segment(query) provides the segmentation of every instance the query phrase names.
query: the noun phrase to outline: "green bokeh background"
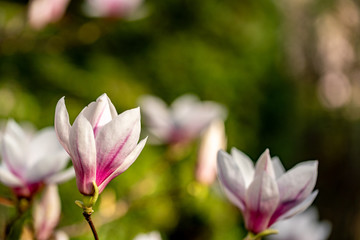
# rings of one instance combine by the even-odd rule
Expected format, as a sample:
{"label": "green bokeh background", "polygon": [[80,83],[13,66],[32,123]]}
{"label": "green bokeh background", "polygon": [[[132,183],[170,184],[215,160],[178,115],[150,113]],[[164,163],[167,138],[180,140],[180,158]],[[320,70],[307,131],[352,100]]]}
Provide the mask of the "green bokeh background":
{"label": "green bokeh background", "polygon": [[[148,16],[134,21],[87,18],[80,13],[81,3],[73,0],[66,15],[60,22],[41,31],[34,31],[26,25],[26,2],[16,1],[0,1],[0,117],[5,120],[11,117],[19,122],[32,122],[38,128],[53,125],[55,104],[64,95],[72,122],[82,108],[102,94],[107,93],[119,112],[137,106],[139,97],[145,94],[157,95],[168,103],[186,93],[196,94],[203,100],[212,100],[225,105],[228,110],[228,117],[225,123],[229,149],[234,146],[242,150],[255,160],[267,148],[281,159],[287,169],[304,160],[319,159],[319,174],[317,186],[320,192],[314,204],[318,207],[321,219],[332,221],[332,234],[330,239],[360,239],[356,230],[360,225],[359,205],[360,161],[359,157],[360,127],[358,119],[348,118],[344,109],[329,110],[320,103],[317,93],[317,74],[311,71],[301,75],[294,73],[286,56],[286,40],[285,18],[275,2],[267,0],[196,0],[147,0]],[[120,217],[98,227],[100,239],[132,239],[138,233],[159,230],[165,240],[189,239],[200,240],[241,240],[245,233],[240,212],[227,201],[217,183],[210,187],[200,186],[194,179],[198,142],[196,141],[175,160],[170,160],[168,147],[147,145],[135,163],[123,174],[111,182],[104,193],[107,199],[115,197],[122,207],[118,211]],[[59,227],[76,235],[69,225],[84,227],[85,233],[70,239],[91,239],[91,235],[74,200],[82,198],[76,188],[75,179],[59,186],[62,199],[62,215]],[[0,226],[4,226],[4,219],[14,214],[11,207],[0,206]],[[312,14],[316,15],[332,3],[320,1],[313,4]],[[5,197],[11,197],[11,192],[1,185],[1,194]],[[98,208],[98,219],[108,219],[101,215]],[[97,208],[103,200],[101,196]]]}

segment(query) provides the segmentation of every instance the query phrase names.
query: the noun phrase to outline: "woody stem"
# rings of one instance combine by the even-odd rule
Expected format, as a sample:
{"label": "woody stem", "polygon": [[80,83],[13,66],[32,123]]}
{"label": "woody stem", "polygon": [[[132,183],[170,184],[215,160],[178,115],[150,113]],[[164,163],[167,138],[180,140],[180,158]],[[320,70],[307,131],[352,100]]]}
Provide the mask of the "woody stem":
{"label": "woody stem", "polygon": [[96,230],[91,218],[91,213],[88,213],[84,211],[83,214],[83,215],[85,218],[85,219],[88,223],[91,229],[95,240],[99,240]]}

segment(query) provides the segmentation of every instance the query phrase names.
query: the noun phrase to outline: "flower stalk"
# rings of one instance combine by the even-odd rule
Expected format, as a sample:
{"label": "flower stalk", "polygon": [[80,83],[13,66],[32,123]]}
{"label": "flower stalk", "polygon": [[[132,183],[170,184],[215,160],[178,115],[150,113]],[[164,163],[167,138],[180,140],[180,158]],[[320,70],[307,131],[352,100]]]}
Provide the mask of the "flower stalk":
{"label": "flower stalk", "polygon": [[98,187],[95,182],[94,180],[93,182],[94,191],[93,195],[89,196],[85,196],[84,194],[84,198],[83,201],[76,200],[75,203],[77,205],[83,209],[83,215],[85,219],[88,223],[90,227],[93,234],[95,240],[98,240],[98,236],[96,230],[96,229],[92,221],[91,216],[94,211],[93,209],[93,205],[95,204],[97,200],[99,195],[99,191]]}

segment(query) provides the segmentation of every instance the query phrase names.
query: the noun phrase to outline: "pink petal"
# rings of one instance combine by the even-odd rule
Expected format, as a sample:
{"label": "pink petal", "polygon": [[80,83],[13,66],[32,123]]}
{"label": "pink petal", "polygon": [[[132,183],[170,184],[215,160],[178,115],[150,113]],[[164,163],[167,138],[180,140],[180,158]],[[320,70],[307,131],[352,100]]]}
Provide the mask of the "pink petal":
{"label": "pink petal", "polygon": [[70,154],[69,147],[69,143],[70,127],[69,116],[66,107],[64,99],[64,97],[62,97],[58,102],[56,107],[55,114],[55,130],[59,141],[66,151]]}
{"label": "pink petal", "polygon": [[80,192],[85,195],[90,195],[94,191],[92,182],[95,181],[96,175],[96,149],[94,135],[92,127],[88,120],[81,114],[79,114],[74,123],[70,131],[70,153],[75,170],[76,174],[77,185]]}
{"label": "pink petal", "polygon": [[309,161],[307,162],[303,162],[297,165],[280,177],[277,181],[279,187],[280,195],[280,201],[279,206],[272,218],[271,223],[273,223],[280,217],[288,211],[299,204],[303,201],[310,195],[316,185],[318,161]]}
{"label": "pink petal", "polygon": [[306,210],[313,202],[318,194],[318,190],[316,190],[310,194],[306,199],[299,204],[288,211],[284,214],[280,216],[276,221],[289,218]]}
{"label": "pink petal", "polygon": [[98,186],[99,190],[99,193],[101,193],[108,183],[114,178],[122,173],[128,169],[137,158],[145,145],[147,138],[146,138],[139,142],[139,143],[131,153],[125,158],[120,166],[114,171]]}
{"label": "pink petal", "polygon": [[223,188],[229,199],[232,202],[237,206],[243,211],[245,210],[245,192],[246,190],[243,176],[241,171],[239,167],[233,158],[229,154],[224,151],[220,150],[218,153],[218,158],[217,162],[218,170],[218,175],[219,179],[222,184]]}
{"label": "pink petal", "polygon": [[270,219],[276,208],[279,202],[279,191],[275,179],[271,176],[265,171],[263,173],[256,176],[254,180],[250,185],[246,193],[246,211],[244,215],[245,219],[246,226],[248,230],[254,233],[258,233],[268,228]]}
{"label": "pink petal", "polygon": [[103,127],[96,138],[97,156],[97,173],[96,182],[99,186],[104,179],[105,179],[122,164],[125,159],[136,146],[138,142],[140,134],[140,111],[138,107],[124,112],[108,124]]}

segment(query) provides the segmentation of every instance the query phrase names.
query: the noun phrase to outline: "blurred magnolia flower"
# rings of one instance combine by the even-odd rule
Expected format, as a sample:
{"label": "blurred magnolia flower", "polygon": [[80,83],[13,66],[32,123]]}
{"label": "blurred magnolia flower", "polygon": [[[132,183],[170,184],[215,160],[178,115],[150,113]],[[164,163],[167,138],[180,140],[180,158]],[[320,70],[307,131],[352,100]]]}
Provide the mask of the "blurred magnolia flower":
{"label": "blurred magnolia flower", "polygon": [[85,9],[86,13],[91,16],[96,17],[122,18],[128,18],[135,14],[139,9],[143,2],[143,0],[87,0],[86,2]]}
{"label": "blurred magnolia flower", "polygon": [[59,222],[61,211],[61,205],[59,193],[56,185],[48,185],[45,189],[42,197],[40,201],[36,201],[34,205],[34,210],[33,214],[34,220],[34,227],[36,239],[41,240],[46,240],[50,238],[53,233],[55,228]]}
{"label": "blurred magnolia flower", "polygon": [[28,11],[28,16],[29,24],[34,28],[39,30],[46,26],[46,25],[50,23],[54,23],[60,20],[63,16],[65,12],[69,2],[69,0],[31,0]]}
{"label": "blurred magnolia flower", "polygon": [[58,183],[69,179],[74,176],[74,169],[70,168],[64,171],[69,159],[66,153],[57,140],[54,129],[50,127],[39,131],[33,135],[26,132],[13,120],[9,120],[2,136],[1,149],[2,162],[0,165],[0,181],[7,186],[11,188],[18,197],[31,198],[35,192],[37,192],[42,185]]}
{"label": "blurred magnolia flower", "polygon": [[202,137],[198,154],[198,161],[196,171],[196,178],[198,182],[208,185],[214,182],[216,178],[216,165],[217,153],[220,149],[224,150],[226,148],[226,144],[225,127],[223,121],[219,120],[214,120],[209,126],[204,133]]}
{"label": "blurred magnolia flower", "polygon": [[94,194],[94,189],[93,182],[95,182],[100,193],[111,180],[125,171],[136,159],[145,145],[146,139],[143,140],[138,144],[140,132],[140,112],[139,108],[128,110],[118,115],[114,106],[106,94],[102,94],[96,101],[91,103],[81,111],[71,127],[69,120],[69,116],[65,104],[64,97],[59,100],[56,107],[55,120],[55,127],[58,138],[60,142],[71,157],[76,173],[77,186],[80,192],[84,195],[90,195]]}
{"label": "blurred magnolia flower", "polygon": [[145,96],[140,99],[140,105],[142,108],[147,129],[151,135],[153,143],[165,143],[169,144],[186,143],[198,137],[205,128],[215,119],[224,119],[226,116],[226,109],[222,106],[214,102],[207,101],[201,102],[195,95],[184,95],[175,100],[169,109],[161,99],[153,96]]}
{"label": "blurred magnolia flower", "polygon": [[147,234],[140,234],[136,236],[133,240],[161,240],[161,236],[159,232],[155,231],[151,232]]}
{"label": "blurred magnolia flower", "polygon": [[268,149],[261,155],[254,168],[253,163],[248,156],[235,148],[232,148],[232,155],[220,150],[218,154],[218,173],[219,179],[228,198],[234,204],[242,211],[246,227],[251,232],[257,234],[267,229],[277,221],[291,217],[305,210],[313,201],[317,195],[318,191],[312,192],[316,182],[318,161],[309,161],[300,163],[285,173],[284,168],[277,157],[271,158]]}
{"label": "blurred magnolia flower", "polygon": [[311,239],[312,240],[325,240],[329,237],[331,230],[331,224],[325,221],[321,222],[318,221],[318,213],[316,208],[313,207],[300,214],[290,219],[285,220],[277,223],[273,225],[274,228],[279,230],[279,234],[269,236],[267,239],[270,240],[307,240]]}

